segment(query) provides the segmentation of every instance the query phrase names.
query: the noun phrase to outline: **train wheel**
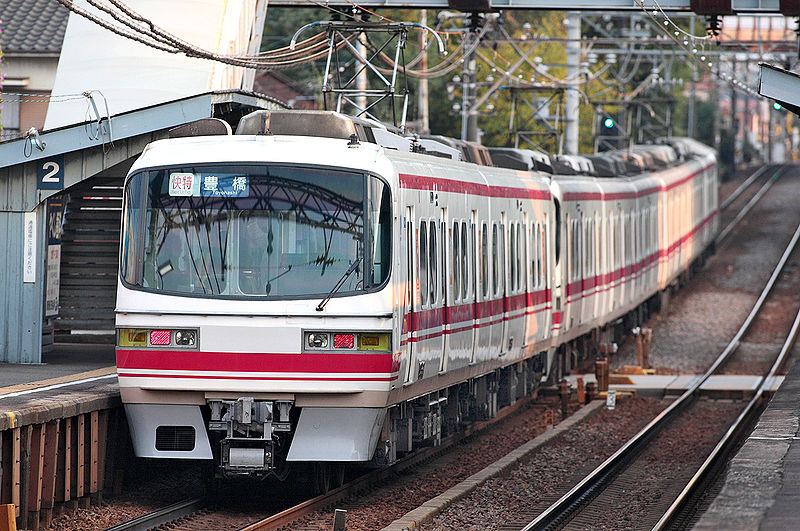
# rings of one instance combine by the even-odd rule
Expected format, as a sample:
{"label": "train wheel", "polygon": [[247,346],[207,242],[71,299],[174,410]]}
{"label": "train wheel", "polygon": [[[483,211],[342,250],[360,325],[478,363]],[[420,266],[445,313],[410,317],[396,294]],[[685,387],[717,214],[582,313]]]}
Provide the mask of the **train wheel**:
{"label": "train wheel", "polygon": [[216,464],[213,462],[203,464],[202,473],[205,488],[206,496],[210,498],[214,498],[218,496],[222,490],[224,485],[224,480],[216,475]]}
{"label": "train wheel", "polygon": [[332,465],[325,462],[315,462],[312,467],[314,495],[322,495],[327,493],[331,488],[333,474]]}
{"label": "train wheel", "polygon": [[336,463],[332,465],[334,469],[332,476],[333,476],[333,487],[337,488],[343,485],[345,480],[345,476],[346,466],[344,463]]}
{"label": "train wheel", "polygon": [[288,477],[291,471],[292,467],[290,463],[283,458],[278,458],[276,461],[276,465],[273,471],[275,478],[279,481],[285,481]]}

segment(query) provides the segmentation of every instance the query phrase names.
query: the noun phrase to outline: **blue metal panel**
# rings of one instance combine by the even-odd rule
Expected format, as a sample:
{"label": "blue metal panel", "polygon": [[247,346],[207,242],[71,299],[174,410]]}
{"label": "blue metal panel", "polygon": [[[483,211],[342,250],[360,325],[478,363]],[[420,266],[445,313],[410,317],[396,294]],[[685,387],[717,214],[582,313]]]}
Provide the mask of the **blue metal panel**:
{"label": "blue metal panel", "polygon": [[0,361],[15,363],[41,363],[41,347],[43,291],[44,269],[43,265],[44,247],[44,212],[41,206],[37,211],[37,240],[36,255],[37,259],[36,282],[24,284],[22,280],[23,254],[23,212],[0,212],[0,252],[4,257],[5,267],[0,268],[0,323]]}
{"label": "blue metal panel", "polygon": [[7,211],[18,212],[29,211],[39,202],[36,190],[36,167],[31,163],[26,163],[4,168],[0,168],[0,211]]}

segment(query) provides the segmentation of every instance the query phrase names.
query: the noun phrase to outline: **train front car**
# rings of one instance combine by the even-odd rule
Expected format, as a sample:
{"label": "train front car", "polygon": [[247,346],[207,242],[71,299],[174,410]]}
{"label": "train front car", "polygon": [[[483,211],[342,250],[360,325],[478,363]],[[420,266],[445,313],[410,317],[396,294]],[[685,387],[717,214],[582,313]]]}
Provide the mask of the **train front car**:
{"label": "train front car", "polygon": [[126,181],[116,318],[119,383],[137,457],[215,459],[217,476],[256,475],[286,477],[291,461],[346,462],[371,460],[386,412],[387,394],[399,368],[392,354],[393,293],[390,278],[392,255],[392,168],[377,145],[358,142],[351,120],[333,124],[336,138],[245,134],[167,139],[150,144],[132,168]]}

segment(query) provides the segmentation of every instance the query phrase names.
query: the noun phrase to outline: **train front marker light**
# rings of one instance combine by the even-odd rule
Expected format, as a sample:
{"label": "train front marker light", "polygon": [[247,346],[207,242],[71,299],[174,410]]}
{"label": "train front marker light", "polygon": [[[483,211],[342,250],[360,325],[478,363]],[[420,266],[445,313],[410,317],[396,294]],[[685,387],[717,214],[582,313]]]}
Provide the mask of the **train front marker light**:
{"label": "train front marker light", "polygon": [[306,343],[309,348],[324,349],[328,347],[329,339],[328,334],[324,333],[312,332],[314,333],[308,333],[306,337],[307,339]]}
{"label": "train front marker light", "polygon": [[118,345],[121,347],[147,347],[147,341],[148,331],[145,329],[119,329],[118,336]]}
{"label": "train front marker light", "polygon": [[169,345],[171,341],[171,334],[170,330],[152,330],[150,333],[150,345]]}
{"label": "train front marker light", "polygon": [[354,348],[354,343],[355,341],[354,334],[334,334],[334,348],[339,349],[350,349]]}
{"label": "train front marker light", "polygon": [[187,346],[191,346],[195,345],[196,339],[196,332],[193,330],[179,330],[175,332],[175,341],[176,345]]}

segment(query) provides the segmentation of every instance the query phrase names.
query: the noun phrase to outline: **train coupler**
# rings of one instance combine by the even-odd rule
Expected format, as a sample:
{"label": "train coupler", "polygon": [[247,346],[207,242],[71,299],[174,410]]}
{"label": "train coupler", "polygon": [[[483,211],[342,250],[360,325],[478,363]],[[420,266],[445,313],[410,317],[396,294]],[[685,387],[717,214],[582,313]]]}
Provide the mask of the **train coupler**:
{"label": "train coupler", "polygon": [[246,475],[262,475],[275,469],[277,444],[280,439],[280,433],[288,433],[292,430],[289,413],[293,405],[290,401],[255,400],[251,397],[242,397],[237,399],[211,399],[207,401],[210,411],[208,427],[210,431],[224,432],[221,436],[220,441],[218,465],[220,470],[225,476]]}

